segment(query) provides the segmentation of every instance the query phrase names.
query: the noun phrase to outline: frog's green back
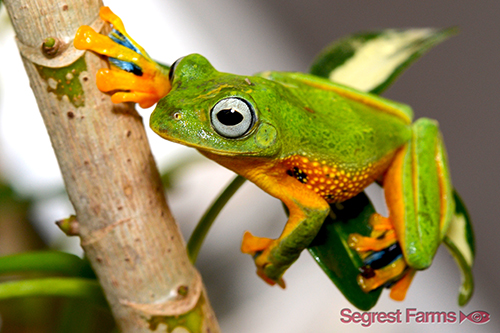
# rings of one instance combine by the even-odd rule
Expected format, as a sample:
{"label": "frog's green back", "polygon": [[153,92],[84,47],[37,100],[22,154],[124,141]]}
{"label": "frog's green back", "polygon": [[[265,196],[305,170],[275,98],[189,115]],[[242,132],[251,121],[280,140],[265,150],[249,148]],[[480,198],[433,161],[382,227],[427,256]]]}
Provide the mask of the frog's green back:
{"label": "frog's green back", "polygon": [[411,131],[409,126],[412,116],[411,109],[405,105],[400,104],[369,94],[364,93],[305,74],[268,72],[262,74],[262,76],[285,85],[287,94],[292,94],[284,98],[278,113],[272,116],[277,117],[276,122],[280,123],[280,134],[283,146],[282,150],[283,158],[293,155],[304,156],[314,160],[320,158],[329,164],[333,163],[341,168],[356,169],[375,163],[392,153],[409,139]]}

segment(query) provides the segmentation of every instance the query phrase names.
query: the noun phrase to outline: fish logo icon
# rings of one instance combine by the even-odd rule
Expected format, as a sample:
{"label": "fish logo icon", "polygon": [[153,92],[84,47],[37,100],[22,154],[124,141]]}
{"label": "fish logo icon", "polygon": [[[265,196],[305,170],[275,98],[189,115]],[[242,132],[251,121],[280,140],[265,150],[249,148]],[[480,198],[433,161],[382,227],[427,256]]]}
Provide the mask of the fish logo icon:
{"label": "fish logo icon", "polygon": [[473,323],[478,324],[482,324],[487,323],[490,319],[490,314],[484,311],[475,311],[469,314],[470,315],[465,315],[461,310],[460,312],[460,319],[459,323],[461,324],[466,319]]}

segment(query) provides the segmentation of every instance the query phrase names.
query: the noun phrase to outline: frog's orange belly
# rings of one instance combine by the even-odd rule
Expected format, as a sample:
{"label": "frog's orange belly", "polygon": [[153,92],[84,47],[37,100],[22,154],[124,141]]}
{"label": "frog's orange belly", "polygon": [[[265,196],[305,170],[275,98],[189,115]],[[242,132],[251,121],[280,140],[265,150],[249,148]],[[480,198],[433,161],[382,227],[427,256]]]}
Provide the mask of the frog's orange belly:
{"label": "frog's orange belly", "polygon": [[343,168],[324,161],[312,159],[298,155],[293,155],[283,159],[278,165],[286,170],[287,175],[295,178],[309,189],[315,192],[322,197],[329,203],[344,201],[355,196],[370,184],[382,175],[389,165],[394,154],[391,153],[375,163],[368,163],[365,167],[355,169]]}
{"label": "frog's orange belly", "polygon": [[[304,186],[304,190],[314,192],[329,203],[344,201],[355,196],[370,184],[381,177],[387,169],[393,159],[395,151],[388,154],[376,162],[372,163],[367,163],[365,167],[353,169],[343,168],[332,163],[314,159],[299,155],[293,155],[277,160],[271,160],[260,157],[243,157],[237,158],[229,156],[216,155],[208,151],[199,150],[202,154],[253,182],[267,192],[282,200],[288,195],[301,197],[302,194],[294,192],[300,190],[300,186],[291,186],[290,181],[300,183]],[[275,188],[282,187],[281,191]]]}

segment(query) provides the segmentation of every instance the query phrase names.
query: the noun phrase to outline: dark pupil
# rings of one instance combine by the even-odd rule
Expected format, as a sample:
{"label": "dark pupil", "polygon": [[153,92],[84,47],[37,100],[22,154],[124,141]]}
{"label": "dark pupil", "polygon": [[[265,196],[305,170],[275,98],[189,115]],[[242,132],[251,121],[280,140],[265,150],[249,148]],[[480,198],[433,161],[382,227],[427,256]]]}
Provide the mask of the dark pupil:
{"label": "dark pupil", "polygon": [[223,109],[217,113],[217,119],[223,124],[227,126],[233,126],[239,124],[243,119],[243,118],[242,114],[237,111],[233,109]]}

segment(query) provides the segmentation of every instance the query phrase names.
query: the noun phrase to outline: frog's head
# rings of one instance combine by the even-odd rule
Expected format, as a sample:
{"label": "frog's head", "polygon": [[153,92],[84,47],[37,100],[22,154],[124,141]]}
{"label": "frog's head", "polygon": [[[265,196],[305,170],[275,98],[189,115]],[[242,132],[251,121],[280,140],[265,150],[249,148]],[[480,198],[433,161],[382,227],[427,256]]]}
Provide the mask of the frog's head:
{"label": "frog's head", "polygon": [[247,77],[217,72],[205,58],[197,54],[193,54],[179,59],[172,65],[169,75],[172,88],[168,95],[159,101],[150,119],[150,126],[158,134],[165,139],[217,155],[242,156],[274,156],[280,149],[279,133],[274,125],[273,117],[265,105],[256,103],[264,97],[267,101],[273,90],[261,82],[269,80],[252,77],[252,83]]}

